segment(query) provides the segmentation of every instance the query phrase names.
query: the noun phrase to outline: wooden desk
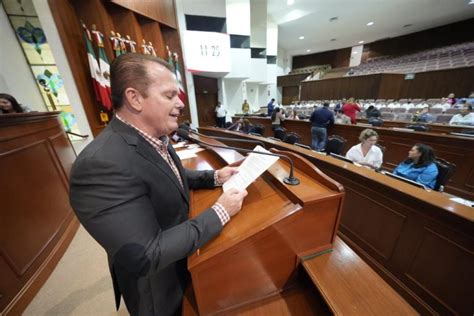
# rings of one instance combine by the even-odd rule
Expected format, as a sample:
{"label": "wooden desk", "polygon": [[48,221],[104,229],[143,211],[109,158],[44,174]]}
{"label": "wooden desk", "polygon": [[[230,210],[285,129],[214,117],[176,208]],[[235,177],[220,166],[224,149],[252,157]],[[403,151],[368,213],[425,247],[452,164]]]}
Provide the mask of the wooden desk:
{"label": "wooden desk", "polygon": [[[474,309],[473,295],[474,287],[474,209],[451,201],[448,195],[432,191],[426,191],[375,172],[369,169],[348,163],[295,146],[259,137],[213,128],[200,128],[200,132],[216,136],[239,137],[263,141],[267,146],[298,153],[313,163],[326,174],[344,186],[346,197],[338,234],[354,250],[416,309],[425,314],[470,314]],[[244,147],[243,143],[225,141],[229,145]]]}
{"label": "wooden desk", "polygon": [[[455,173],[446,186],[445,190],[450,193],[470,200],[474,200],[474,138],[454,136],[450,135],[441,135],[437,133],[416,132],[396,131],[389,128],[381,127],[370,127],[379,133],[379,143],[386,147],[383,167],[391,170],[406,158],[411,147],[417,143],[423,143],[429,145],[434,149],[437,156],[456,164],[457,168]],[[328,135],[338,135],[344,137],[347,141],[344,152],[348,150],[354,145],[359,143],[358,139],[360,132],[368,127],[353,125],[336,124],[328,130]],[[303,137],[300,142],[307,145],[311,145],[311,123],[308,121],[286,120],[281,124],[286,129],[297,133]],[[265,126],[265,132],[264,136],[272,136],[271,123],[270,118],[248,117],[251,123],[258,123]]]}
{"label": "wooden desk", "polygon": [[[383,127],[388,128],[394,127],[399,128],[404,128],[408,125],[413,124],[421,124],[425,125],[429,127],[431,133],[445,134],[449,134],[453,132],[459,133],[466,130],[470,130],[474,131],[474,127],[470,126],[459,126],[446,124],[432,123],[427,123],[425,124],[417,122],[395,121],[389,121],[387,120],[383,122]],[[357,119],[357,123],[361,123],[368,124],[368,119]]]}
{"label": "wooden desk", "polygon": [[47,279],[62,256],[79,226],[78,222],[69,204],[68,183],[70,169],[75,159],[74,153],[61,124],[58,119],[59,112],[28,113],[0,115],[0,199],[1,203],[0,216],[0,315],[19,315],[33,298]]}
{"label": "wooden desk", "polygon": [[[295,176],[301,181],[299,185],[290,186],[283,183],[283,178],[288,175],[290,165],[280,159],[252,184],[248,188],[248,193],[241,210],[224,228],[220,234],[188,259],[188,268],[191,274],[196,299],[200,314],[205,315],[219,313],[226,313],[236,308],[265,299],[283,292],[295,282],[295,273],[302,257],[332,248],[343,203],[344,192],[342,186],[325,175],[306,160],[288,151],[295,164]],[[183,166],[193,169],[218,169],[225,165],[239,161],[243,158],[233,150],[220,149],[199,152],[198,157],[184,160]],[[195,216],[212,205],[222,193],[221,187],[213,190],[194,190],[191,197],[191,216]],[[208,142],[219,143],[210,138]]]}

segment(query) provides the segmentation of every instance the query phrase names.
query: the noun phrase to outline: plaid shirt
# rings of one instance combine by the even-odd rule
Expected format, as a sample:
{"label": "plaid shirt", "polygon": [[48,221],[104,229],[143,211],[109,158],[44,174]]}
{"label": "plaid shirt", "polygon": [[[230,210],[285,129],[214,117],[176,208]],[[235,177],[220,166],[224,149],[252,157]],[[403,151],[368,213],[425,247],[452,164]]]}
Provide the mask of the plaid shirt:
{"label": "plaid shirt", "polygon": [[[168,164],[172,170],[179,181],[182,188],[184,188],[183,182],[181,176],[177,167],[168,150],[169,139],[168,136],[163,136],[159,138],[154,137],[138,128],[132,124],[128,122],[122,118],[117,114],[115,114],[115,117],[125,124],[133,128],[153,147]],[[211,208],[215,211],[219,218],[223,226],[230,220],[230,216],[223,206],[219,203],[215,203]],[[215,185],[223,185],[218,180],[217,172],[214,172],[214,181]]]}

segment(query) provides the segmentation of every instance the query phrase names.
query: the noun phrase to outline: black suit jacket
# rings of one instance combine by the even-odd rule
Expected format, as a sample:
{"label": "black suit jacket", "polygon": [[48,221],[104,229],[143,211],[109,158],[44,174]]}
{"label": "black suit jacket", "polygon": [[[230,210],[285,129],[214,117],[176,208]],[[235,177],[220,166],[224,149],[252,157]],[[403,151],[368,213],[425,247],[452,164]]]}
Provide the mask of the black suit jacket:
{"label": "black suit jacket", "polygon": [[186,266],[186,257],[192,253],[222,231],[222,225],[216,213],[211,209],[206,210],[194,219],[188,220],[189,200],[189,189],[214,187],[213,171],[195,171],[184,169],[170,144],[169,151],[178,168],[183,180],[184,189],[167,163],[146,140],[139,135],[136,130],[128,126],[117,119],[113,119],[107,128],[90,144],[81,153],[72,167],[70,182],[70,199],[72,207],[83,226],[107,252],[115,291],[117,308],[120,303],[120,293],[124,298],[127,308],[132,315],[168,315],[179,313],[184,290],[189,277]]}

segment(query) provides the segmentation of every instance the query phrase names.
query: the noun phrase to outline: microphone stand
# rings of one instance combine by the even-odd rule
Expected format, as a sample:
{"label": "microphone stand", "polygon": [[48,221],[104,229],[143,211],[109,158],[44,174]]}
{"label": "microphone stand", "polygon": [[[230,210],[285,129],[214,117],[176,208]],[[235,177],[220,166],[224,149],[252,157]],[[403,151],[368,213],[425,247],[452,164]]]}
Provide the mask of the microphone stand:
{"label": "microphone stand", "polygon": [[224,149],[230,149],[235,150],[239,152],[252,153],[260,154],[270,156],[276,156],[284,159],[290,163],[290,169],[289,176],[284,178],[283,181],[285,184],[292,185],[297,185],[301,182],[298,178],[294,177],[294,166],[293,162],[291,158],[285,155],[278,154],[272,153],[262,152],[251,150],[236,147],[220,145],[211,144],[204,141],[200,140],[190,137],[188,131],[182,129],[178,129],[177,135],[189,141],[193,141],[199,144],[203,145],[207,147],[212,147]]}

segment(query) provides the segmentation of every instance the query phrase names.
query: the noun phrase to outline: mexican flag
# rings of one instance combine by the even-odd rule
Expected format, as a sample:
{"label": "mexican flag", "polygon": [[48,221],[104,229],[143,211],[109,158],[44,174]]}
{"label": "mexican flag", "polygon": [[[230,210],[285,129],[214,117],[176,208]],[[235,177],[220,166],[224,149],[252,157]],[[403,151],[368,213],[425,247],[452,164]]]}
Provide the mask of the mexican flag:
{"label": "mexican flag", "polygon": [[175,52],[175,73],[177,78],[179,89],[179,97],[182,102],[185,103],[186,97],[186,96],[182,79],[179,68],[178,56]]}
{"label": "mexican flag", "polygon": [[93,48],[92,44],[91,35],[84,23],[82,25],[84,32],[84,36],[86,43],[87,55],[89,64],[90,72],[96,97],[96,100],[100,103],[102,103],[100,92],[100,86],[98,77],[100,76],[100,69]]}
{"label": "mexican flag", "polygon": [[99,46],[99,60],[100,74],[101,72],[100,79],[100,92],[102,100],[103,105],[108,111],[112,111],[112,104],[110,94],[111,96],[110,77],[110,67],[103,44]]}

